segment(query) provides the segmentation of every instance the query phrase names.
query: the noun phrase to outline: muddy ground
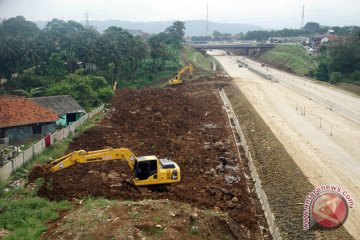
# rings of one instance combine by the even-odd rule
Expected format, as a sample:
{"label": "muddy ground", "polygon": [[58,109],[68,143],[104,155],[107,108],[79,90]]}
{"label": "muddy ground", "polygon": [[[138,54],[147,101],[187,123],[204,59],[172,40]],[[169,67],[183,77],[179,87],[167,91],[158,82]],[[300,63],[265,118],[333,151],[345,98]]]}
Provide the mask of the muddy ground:
{"label": "muddy ground", "polygon": [[[39,195],[53,200],[70,199],[78,199],[88,196],[99,196],[111,199],[134,200],[149,199],[166,199],[190,204],[201,209],[210,209],[227,213],[235,223],[234,239],[269,239],[268,232],[262,230],[262,226],[266,226],[265,219],[259,203],[248,178],[241,167],[240,161],[228,121],[216,88],[220,84],[202,84],[199,79],[200,84],[190,84],[174,88],[156,89],[126,90],[118,91],[116,96],[104,120],[91,129],[76,137],[69,147],[69,152],[80,149],[89,150],[101,149],[107,146],[116,148],[126,147],[132,150],[137,156],[154,154],[160,157],[168,157],[180,165],[182,178],[180,183],[169,186],[167,192],[152,192],[145,189],[141,195],[127,190],[120,186],[123,179],[131,179],[132,174],[126,162],[112,161],[73,166],[45,177],[45,184],[39,190]],[[226,168],[222,167],[219,157],[225,157],[228,162]]]}

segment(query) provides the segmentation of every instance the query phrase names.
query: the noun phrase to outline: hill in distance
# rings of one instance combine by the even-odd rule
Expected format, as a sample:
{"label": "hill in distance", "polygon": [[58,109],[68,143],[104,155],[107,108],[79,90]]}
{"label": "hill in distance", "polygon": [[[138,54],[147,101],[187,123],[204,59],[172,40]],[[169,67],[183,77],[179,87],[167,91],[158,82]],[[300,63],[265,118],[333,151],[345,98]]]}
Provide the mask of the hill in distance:
{"label": "hill in distance", "polygon": [[[140,30],[149,34],[158,33],[164,31],[167,27],[171,26],[174,21],[167,21],[145,22],[137,22],[117,20],[96,21],[94,20],[89,23],[96,28],[100,33],[106,29],[111,26],[115,26],[130,30]],[[209,22],[209,29],[208,33],[211,34],[216,30],[222,33],[227,33],[232,34],[245,33],[249,31],[260,30],[264,30],[263,28],[253,25],[233,23],[225,23]],[[202,36],[206,35],[206,21],[202,20],[190,20],[185,22],[186,31],[185,34],[187,36]],[[46,21],[35,21],[39,28],[44,28]],[[84,24],[84,22],[81,23]]]}

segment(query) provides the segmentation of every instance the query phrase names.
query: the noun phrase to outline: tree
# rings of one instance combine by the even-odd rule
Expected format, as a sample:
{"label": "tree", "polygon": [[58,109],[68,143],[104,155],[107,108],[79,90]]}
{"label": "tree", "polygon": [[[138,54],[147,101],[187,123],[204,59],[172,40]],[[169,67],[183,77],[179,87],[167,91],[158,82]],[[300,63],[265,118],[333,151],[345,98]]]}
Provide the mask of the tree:
{"label": "tree", "polygon": [[49,63],[47,67],[47,73],[50,75],[55,77],[59,79],[60,78],[65,76],[66,75],[66,71],[64,65],[64,61],[63,61],[58,53],[54,53],[50,56],[49,61]]}
{"label": "tree", "polygon": [[16,42],[14,42],[12,38],[10,36],[6,36],[2,35],[0,39],[0,64],[1,62],[0,75],[1,75],[5,77],[9,77],[11,74],[16,72],[17,61],[18,57],[18,53],[17,49],[19,48]]}
{"label": "tree", "polygon": [[29,98],[34,96],[40,93],[42,93],[41,87],[37,87],[39,88],[32,88],[28,91],[24,90],[15,90],[15,92],[17,92],[21,95],[23,95]]}
{"label": "tree", "polygon": [[174,46],[175,48],[180,49],[182,45],[185,41],[184,37],[185,35],[185,22],[177,21],[175,21],[172,25],[165,30],[165,34],[167,35],[167,43],[168,43]]}
{"label": "tree", "polygon": [[331,74],[329,82],[333,84],[337,83],[341,81],[342,77],[341,73],[337,72],[335,72],[331,73]]}
{"label": "tree", "polygon": [[320,24],[315,22],[307,22],[303,28],[310,31],[315,31],[320,29]]}

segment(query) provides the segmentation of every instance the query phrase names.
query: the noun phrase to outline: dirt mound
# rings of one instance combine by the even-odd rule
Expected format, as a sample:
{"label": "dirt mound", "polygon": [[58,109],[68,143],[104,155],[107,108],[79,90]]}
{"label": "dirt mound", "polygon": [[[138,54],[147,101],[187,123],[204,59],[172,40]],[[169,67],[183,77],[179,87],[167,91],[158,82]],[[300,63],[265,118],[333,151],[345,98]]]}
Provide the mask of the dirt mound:
{"label": "dirt mound", "polygon": [[241,232],[242,225],[236,223],[225,213],[207,210],[205,211],[189,205],[171,201],[161,200],[146,200],[135,202],[130,201],[124,202],[112,202],[110,201],[98,202],[90,200],[85,200],[84,204],[59,221],[49,225],[50,230],[43,236],[43,239],[150,239],[212,239],[216,240],[221,239],[242,239],[238,232]]}
{"label": "dirt mound", "polygon": [[[103,148],[107,146],[114,147],[128,147],[139,156],[144,155],[156,155],[160,157],[168,157],[180,165],[182,177],[181,182],[168,187],[169,191],[160,193],[156,192],[144,191],[142,195],[128,191],[121,187],[122,180],[131,178],[132,174],[126,162],[113,161],[80,165],[75,165],[46,177],[47,184],[39,189],[39,195],[47,197],[54,200],[80,198],[87,196],[101,196],[111,199],[167,199],[189,203],[202,209],[206,208],[222,210],[228,212],[235,222],[243,224],[245,228],[240,232],[244,239],[256,239],[261,237],[258,215],[264,214],[255,207],[253,201],[257,201],[255,193],[249,193],[243,170],[239,166],[239,161],[236,148],[228,122],[215,88],[210,85],[186,85],[178,88],[131,90],[123,90],[118,92],[106,117],[100,124],[82,134],[71,143],[68,152],[83,149],[89,151]],[[221,157],[228,159],[225,168],[219,159]]]}

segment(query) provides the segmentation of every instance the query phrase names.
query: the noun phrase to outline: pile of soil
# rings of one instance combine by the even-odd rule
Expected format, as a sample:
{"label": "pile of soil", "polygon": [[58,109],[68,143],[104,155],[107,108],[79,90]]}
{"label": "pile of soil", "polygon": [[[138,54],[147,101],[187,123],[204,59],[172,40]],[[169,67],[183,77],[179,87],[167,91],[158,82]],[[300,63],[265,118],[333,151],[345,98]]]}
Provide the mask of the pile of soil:
{"label": "pile of soil", "polygon": [[[132,150],[137,156],[146,155],[155,155],[162,158],[167,157],[178,163],[181,169],[181,182],[167,187],[169,191],[160,193],[142,190],[142,194],[129,191],[121,187],[122,179],[132,179],[132,172],[125,161],[110,161],[98,163],[78,164],[45,177],[46,184],[39,189],[38,194],[53,200],[81,198],[85,196],[100,196],[112,199],[130,199],[137,200],[146,198],[157,199],[166,199],[188,203],[202,209],[215,209],[227,212],[234,221],[238,223],[238,233],[245,239],[259,239],[263,238],[259,225],[265,226],[264,218],[255,193],[249,190],[248,184],[237,153],[237,148],[234,142],[231,130],[216,89],[213,85],[200,84],[196,85],[191,84],[175,88],[131,90],[127,89],[118,92],[104,120],[94,127],[86,131],[74,139],[69,148],[69,152],[82,149],[87,151],[101,149],[107,146],[117,148],[126,147]],[[226,168],[222,164],[219,157],[224,157],[227,161]]]}

